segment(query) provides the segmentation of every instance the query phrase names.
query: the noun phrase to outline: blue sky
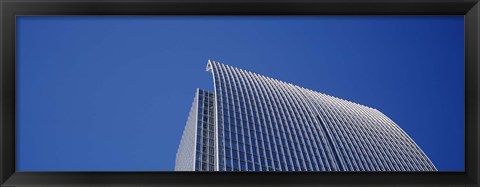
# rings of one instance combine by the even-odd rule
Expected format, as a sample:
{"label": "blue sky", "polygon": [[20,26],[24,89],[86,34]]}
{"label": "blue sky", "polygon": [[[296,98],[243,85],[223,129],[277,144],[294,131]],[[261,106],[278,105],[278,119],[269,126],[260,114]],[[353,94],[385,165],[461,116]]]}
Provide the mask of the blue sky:
{"label": "blue sky", "polygon": [[171,171],[174,167],[175,156],[196,88],[213,90],[212,76],[205,69],[208,59],[217,61],[378,109],[388,116],[410,135],[429,157],[440,171],[464,171],[464,25],[463,16],[207,16],[72,16],[66,17],[38,16],[18,16],[17,24],[17,171]]}

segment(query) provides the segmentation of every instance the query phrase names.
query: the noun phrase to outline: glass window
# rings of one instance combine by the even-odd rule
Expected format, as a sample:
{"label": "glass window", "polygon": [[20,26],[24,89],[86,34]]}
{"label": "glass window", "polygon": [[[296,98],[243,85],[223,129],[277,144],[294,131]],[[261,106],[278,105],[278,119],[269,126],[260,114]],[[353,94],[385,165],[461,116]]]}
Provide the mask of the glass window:
{"label": "glass window", "polygon": [[241,160],[245,160],[245,156],[243,152],[240,152],[240,153],[239,157],[240,155],[239,159]]}
{"label": "glass window", "polygon": [[251,154],[251,149],[250,148],[252,147],[247,146],[249,147],[245,147],[247,148],[245,149],[247,154]]}
{"label": "glass window", "polygon": [[252,171],[256,170],[255,169],[253,164],[249,162],[248,163],[248,169]]}
{"label": "glass window", "polygon": [[246,162],[242,160],[240,162],[241,166],[242,167],[240,167],[242,171],[246,171],[247,170],[246,166]]}
{"label": "glass window", "polygon": [[265,159],[262,157],[261,156],[260,162],[262,166],[266,166]]}
{"label": "glass window", "polygon": [[232,160],[231,159],[227,159],[226,164],[227,168],[231,168],[232,166]]}
{"label": "glass window", "polygon": [[237,159],[233,159],[233,166],[231,167],[235,168],[238,168],[239,163]]}

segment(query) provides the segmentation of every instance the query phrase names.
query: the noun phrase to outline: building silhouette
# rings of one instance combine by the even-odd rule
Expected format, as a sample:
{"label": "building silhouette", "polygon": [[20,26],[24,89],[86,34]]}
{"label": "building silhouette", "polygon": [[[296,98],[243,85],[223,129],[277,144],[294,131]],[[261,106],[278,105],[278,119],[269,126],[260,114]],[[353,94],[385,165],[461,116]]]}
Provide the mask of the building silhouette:
{"label": "building silhouette", "polygon": [[176,157],[175,171],[181,171],[437,171],[434,165],[413,140],[394,122],[378,110],[257,74],[210,60],[207,65],[207,70],[213,74],[214,84],[214,92],[197,89],[187,122]]}

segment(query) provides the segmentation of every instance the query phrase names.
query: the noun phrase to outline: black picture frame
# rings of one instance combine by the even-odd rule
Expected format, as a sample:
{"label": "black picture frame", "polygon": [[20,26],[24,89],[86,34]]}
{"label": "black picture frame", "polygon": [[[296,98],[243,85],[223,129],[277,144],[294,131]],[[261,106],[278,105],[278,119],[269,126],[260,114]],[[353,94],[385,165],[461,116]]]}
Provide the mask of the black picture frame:
{"label": "black picture frame", "polygon": [[[479,186],[479,125],[478,116],[479,98],[478,87],[479,81],[480,29],[480,7],[479,0],[273,0],[134,0],[0,0],[0,33],[1,37],[0,48],[1,68],[0,85],[1,89],[0,96],[1,109],[0,116],[0,186],[459,186]],[[15,167],[15,30],[15,18],[20,15],[464,15],[465,21],[465,172],[459,172],[103,172],[16,172]]]}

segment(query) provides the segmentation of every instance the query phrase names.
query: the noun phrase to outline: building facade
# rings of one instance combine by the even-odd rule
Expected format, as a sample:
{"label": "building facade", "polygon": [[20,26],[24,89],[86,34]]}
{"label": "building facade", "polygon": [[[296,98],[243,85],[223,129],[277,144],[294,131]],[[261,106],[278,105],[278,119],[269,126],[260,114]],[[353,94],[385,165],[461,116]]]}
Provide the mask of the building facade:
{"label": "building facade", "polygon": [[394,122],[378,110],[257,74],[210,60],[207,65],[207,71],[212,72],[214,83],[214,91],[210,92],[198,89],[192,107],[177,153],[175,171],[182,171],[437,171],[434,165],[413,140]]}

